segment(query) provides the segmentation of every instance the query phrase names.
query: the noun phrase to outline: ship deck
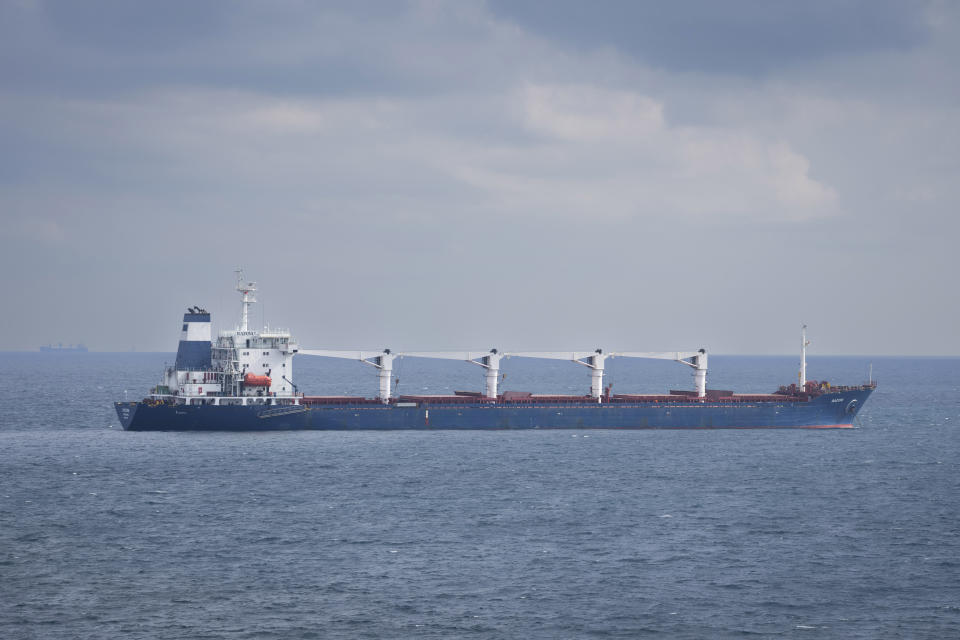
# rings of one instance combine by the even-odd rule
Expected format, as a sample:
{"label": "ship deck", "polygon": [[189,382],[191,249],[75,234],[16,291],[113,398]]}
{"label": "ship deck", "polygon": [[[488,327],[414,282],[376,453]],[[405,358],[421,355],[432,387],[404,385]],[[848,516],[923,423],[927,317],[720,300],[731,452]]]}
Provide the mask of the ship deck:
{"label": "ship deck", "polygon": [[[504,394],[495,399],[488,399],[481,396],[443,395],[402,395],[391,398],[388,404],[470,405],[484,404],[509,405],[518,406],[536,404],[585,404],[594,405],[598,403],[597,399],[587,395],[555,395],[530,393],[519,395]],[[680,404],[708,402],[730,403],[787,402],[807,401],[811,396],[793,396],[778,394],[736,394],[727,396],[699,398],[695,396],[670,394],[619,394],[602,398],[601,404]],[[300,399],[300,404],[308,405],[378,405],[383,403],[378,399],[355,396],[305,396]]]}
{"label": "ship deck", "polygon": [[[851,386],[836,386],[828,388],[799,392],[792,387],[786,387],[775,393],[761,394],[754,393],[740,394],[725,390],[707,390],[705,397],[698,397],[695,392],[673,390],[665,394],[615,394],[603,396],[600,400],[600,404],[663,404],[718,403],[722,404],[806,402],[821,395],[875,388],[876,383],[867,385]],[[495,399],[487,398],[478,392],[458,391],[453,394],[430,394],[402,395],[391,397],[387,404],[398,405],[491,405],[516,406],[550,404],[598,404],[598,399],[587,395],[538,394],[516,391],[505,391]],[[383,404],[380,399],[357,396],[304,396],[300,398],[300,404],[321,406]]]}

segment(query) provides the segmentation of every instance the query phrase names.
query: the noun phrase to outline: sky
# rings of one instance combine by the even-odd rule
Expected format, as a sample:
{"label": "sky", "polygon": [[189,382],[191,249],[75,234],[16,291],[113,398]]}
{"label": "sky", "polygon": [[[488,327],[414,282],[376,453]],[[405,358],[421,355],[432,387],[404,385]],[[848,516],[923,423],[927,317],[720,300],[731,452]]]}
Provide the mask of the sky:
{"label": "sky", "polygon": [[704,347],[714,353],[796,353],[801,323],[808,323],[812,354],[960,355],[956,202],[960,191],[960,3],[944,1],[614,0],[492,0],[348,2],[252,1],[0,0],[0,267],[4,273],[0,350],[32,350],[46,343],[83,343],[95,351],[174,351],[185,307],[207,307],[217,329],[233,328],[240,315],[233,271],[240,265],[261,290],[254,321],[291,329],[303,347],[321,349],[689,350]]}

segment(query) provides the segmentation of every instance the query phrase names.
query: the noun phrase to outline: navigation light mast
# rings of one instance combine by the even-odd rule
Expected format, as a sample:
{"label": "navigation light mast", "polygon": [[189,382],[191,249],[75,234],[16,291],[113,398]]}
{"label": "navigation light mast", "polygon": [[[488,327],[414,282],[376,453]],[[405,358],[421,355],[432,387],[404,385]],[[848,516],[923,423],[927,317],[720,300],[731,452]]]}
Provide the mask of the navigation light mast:
{"label": "navigation light mast", "polygon": [[801,359],[799,377],[799,384],[801,392],[805,389],[806,381],[806,348],[810,343],[806,338],[806,331],[807,325],[803,323],[801,333]]}
{"label": "navigation light mast", "polygon": [[251,304],[256,302],[255,296],[257,288],[255,282],[244,282],[243,273],[243,268],[238,268],[234,271],[237,275],[237,283],[236,290],[243,294],[241,322],[238,329],[243,332],[248,331],[248,322],[249,308]]}

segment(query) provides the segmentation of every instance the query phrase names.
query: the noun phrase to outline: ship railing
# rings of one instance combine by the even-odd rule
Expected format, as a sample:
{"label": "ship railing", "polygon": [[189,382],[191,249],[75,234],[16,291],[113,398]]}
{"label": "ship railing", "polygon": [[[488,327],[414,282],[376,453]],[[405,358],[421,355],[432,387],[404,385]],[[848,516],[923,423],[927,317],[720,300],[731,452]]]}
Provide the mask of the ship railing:
{"label": "ship railing", "polygon": [[150,393],[147,397],[153,400],[167,402],[172,401],[176,403],[191,404],[197,403],[219,405],[262,405],[273,406],[300,405],[304,394],[285,396],[189,396],[183,395]]}

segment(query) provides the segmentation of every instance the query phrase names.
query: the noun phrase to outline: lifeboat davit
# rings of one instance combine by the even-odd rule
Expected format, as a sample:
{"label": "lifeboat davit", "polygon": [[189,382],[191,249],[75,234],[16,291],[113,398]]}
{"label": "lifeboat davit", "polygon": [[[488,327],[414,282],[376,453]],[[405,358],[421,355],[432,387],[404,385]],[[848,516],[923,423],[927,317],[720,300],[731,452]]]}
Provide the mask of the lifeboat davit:
{"label": "lifeboat davit", "polygon": [[248,372],[244,377],[244,384],[248,386],[260,386],[269,387],[271,384],[271,378],[267,376],[259,376]]}

